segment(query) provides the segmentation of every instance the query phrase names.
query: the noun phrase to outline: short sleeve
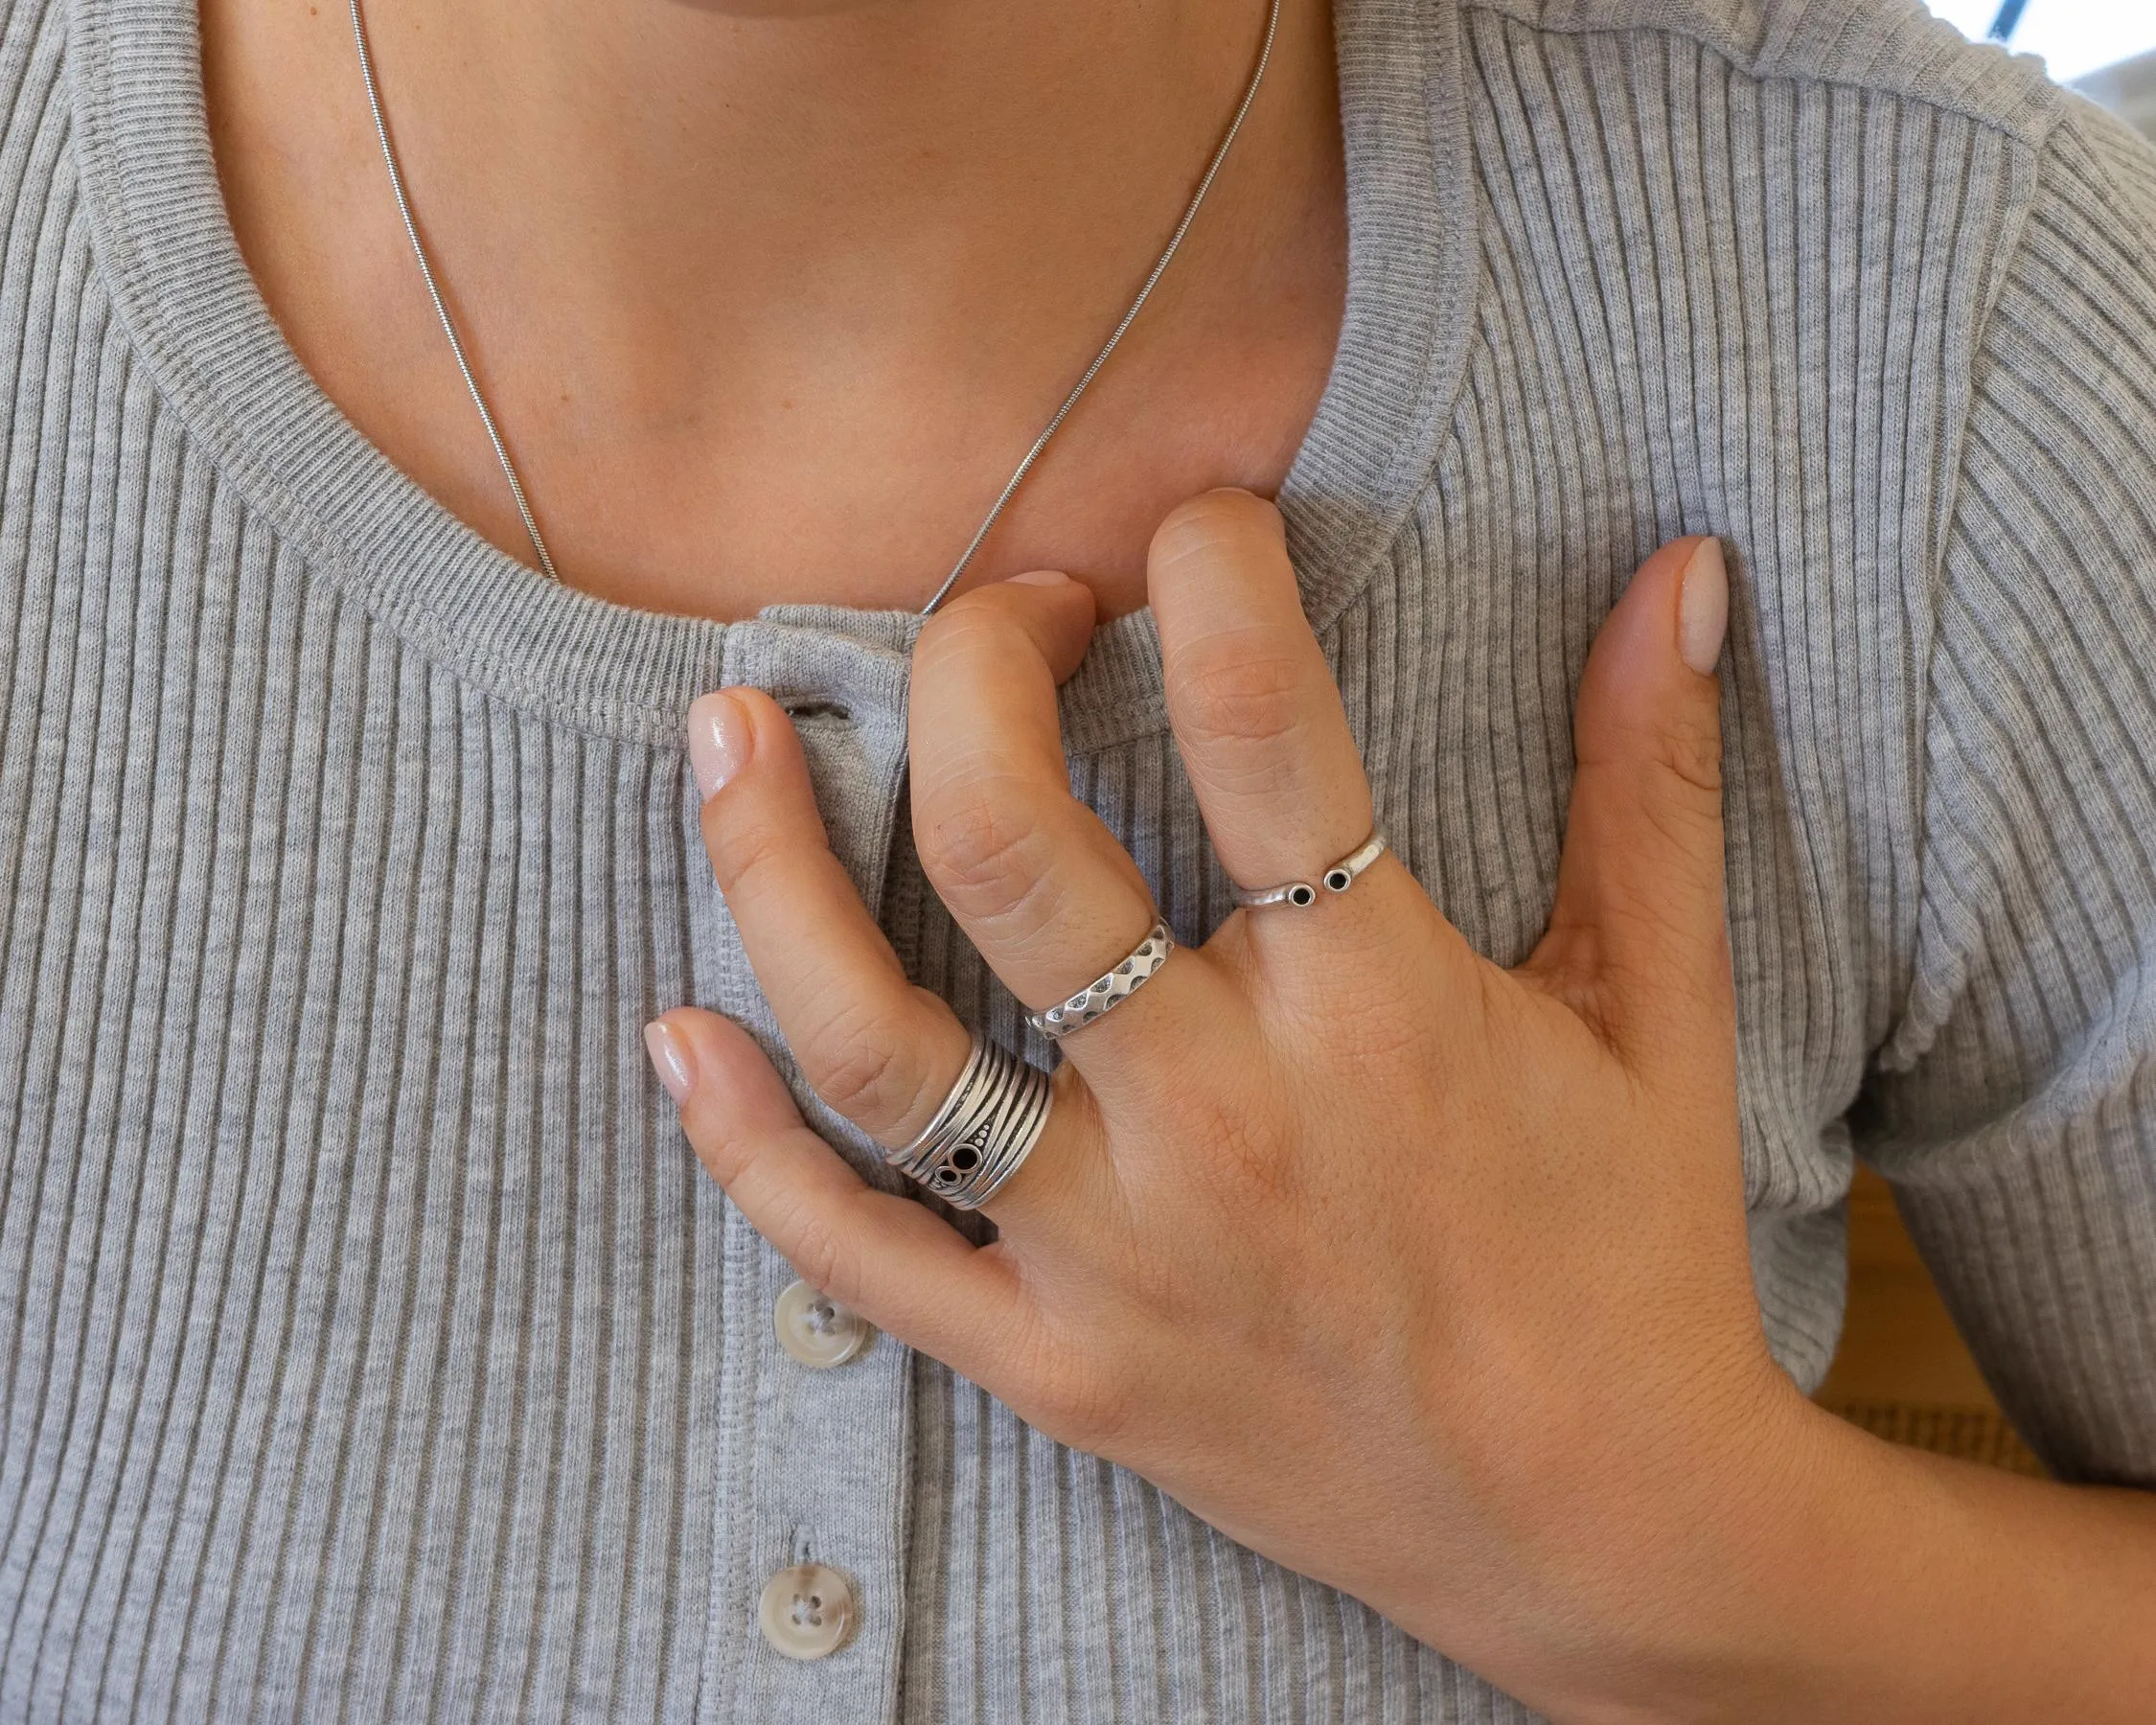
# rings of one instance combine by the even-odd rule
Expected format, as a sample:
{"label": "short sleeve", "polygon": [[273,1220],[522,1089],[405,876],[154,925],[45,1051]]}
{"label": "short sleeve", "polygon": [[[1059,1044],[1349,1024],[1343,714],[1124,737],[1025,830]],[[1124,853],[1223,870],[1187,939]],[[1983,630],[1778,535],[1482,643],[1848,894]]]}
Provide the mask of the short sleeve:
{"label": "short sleeve", "polygon": [[1859,1149],[1889,1177],[1915,1237],[2001,1402],[2038,1453],[2061,1477],[2156,1486],[2156,152],[2117,122],[2076,105],[2048,143],[2034,201],[1984,331],[1940,574],[1929,669],[1918,916],[1908,1002],[1880,1055],[1855,1121]]}

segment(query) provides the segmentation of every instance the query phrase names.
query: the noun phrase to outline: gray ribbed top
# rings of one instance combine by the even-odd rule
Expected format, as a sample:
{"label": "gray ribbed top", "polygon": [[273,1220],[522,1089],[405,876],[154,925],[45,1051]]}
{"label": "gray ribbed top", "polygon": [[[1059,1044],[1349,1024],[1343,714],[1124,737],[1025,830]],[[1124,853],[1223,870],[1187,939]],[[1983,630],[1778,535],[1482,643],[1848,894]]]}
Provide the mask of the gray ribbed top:
{"label": "gray ribbed top", "polygon": [[[917,978],[1010,1040],[1018,1019],[925,888],[900,816],[908,619],[800,607],[728,627],[635,613],[542,582],[445,516],[342,421],[278,338],[224,223],[205,135],[192,0],[0,0],[0,1716],[906,1721],[1518,1721],[1525,1712],[1347,1599],[1254,1558],[1130,1476],[1035,1435],[970,1385],[885,1340],[853,1366],[812,1373],[776,1346],[768,1311],[789,1274],[698,1172],[638,1046],[647,1016],[693,1000],[770,1028],[701,856],[677,723],[690,696],[722,680],[760,682],[798,708],[836,844]],[[1835,1344],[1851,1152],[1883,1164],[1994,1384],[2039,1451],[2069,1476],[2156,1481],[2156,156],[2121,126],[1894,0],[1342,0],[1338,24],[1351,196],[1351,296],[1336,371],[1284,495],[1297,560],[1398,849],[1476,944],[1505,962],[1525,954],[1548,908],[1568,791],[1570,695],[1596,624],[1637,560],[1667,536],[1720,530],[1737,552],[1728,693],[1730,872],[1755,1276],[1775,1350],[1809,1385]],[[1180,935],[1201,938],[1229,907],[1168,741],[1149,617],[1108,628],[1066,699],[1078,782],[1136,855]],[[819,1664],[776,1658],[752,1625],[764,1576],[811,1554],[855,1578],[860,1632]]]}

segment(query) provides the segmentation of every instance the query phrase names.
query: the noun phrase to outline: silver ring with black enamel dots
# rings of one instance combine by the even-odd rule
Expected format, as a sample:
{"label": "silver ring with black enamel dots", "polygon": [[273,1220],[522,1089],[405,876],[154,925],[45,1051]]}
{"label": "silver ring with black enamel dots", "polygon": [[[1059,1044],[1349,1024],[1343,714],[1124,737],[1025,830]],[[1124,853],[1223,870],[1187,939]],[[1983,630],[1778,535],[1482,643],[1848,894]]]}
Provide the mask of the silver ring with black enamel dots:
{"label": "silver ring with black enamel dots", "polygon": [[1279,906],[1306,908],[1317,903],[1320,889],[1336,894],[1344,893],[1388,847],[1383,835],[1374,831],[1363,844],[1323,870],[1318,884],[1298,880],[1264,888],[1235,888],[1235,903],[1242,908],[1250,909]]}

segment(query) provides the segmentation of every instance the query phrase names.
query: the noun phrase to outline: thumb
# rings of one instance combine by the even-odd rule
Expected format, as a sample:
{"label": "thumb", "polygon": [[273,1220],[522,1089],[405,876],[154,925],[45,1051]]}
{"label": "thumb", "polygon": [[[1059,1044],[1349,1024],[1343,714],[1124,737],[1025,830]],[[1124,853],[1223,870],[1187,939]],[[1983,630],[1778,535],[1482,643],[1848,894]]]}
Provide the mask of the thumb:
{"label": "thumb", "polygon": [[1692,538],[1663,546],[1642,565],[1605,622],[1590,653],[1574,715],[1575,773],[1550,929],[1522,970],[1581,1012],[1621,1054],[1652,1059],[1657,1048],[1695,1047],[1706,1024],[1734,1025],[1725,913],[1719,682],[1714,671],[1726,631],[1729,590],[1722,547],[1714,538]]}

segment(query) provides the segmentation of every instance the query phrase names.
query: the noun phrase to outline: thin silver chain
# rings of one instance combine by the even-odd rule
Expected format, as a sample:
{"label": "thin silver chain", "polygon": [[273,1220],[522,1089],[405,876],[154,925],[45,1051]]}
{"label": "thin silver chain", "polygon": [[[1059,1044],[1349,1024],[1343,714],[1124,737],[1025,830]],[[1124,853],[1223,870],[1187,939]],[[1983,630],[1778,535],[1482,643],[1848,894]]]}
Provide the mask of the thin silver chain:
{"label": "thin silver chain", "polygon": [[[1053,438],[1131,328],[1178,252],[1254,104],[1273,49],[1282,0],[1270,0],[1267,24],[1254,66],[1241,99],[1172,235],[1132,303],[1013,472],[945,580],[921,610],[924,616],[933,612],[961,579],[978,549]],[[471,367],[421,236],[384,114],[359,0],[349,0],[352,27],[373,123],[407,238],[450,350],[498,461],[542,572],[551,580],[560,578],[516,467]]]}
{"label": "thin silver chain", "polygon": [[350,0],[351,17],[362,77],[374,125],[402,221],[435,310],[464,381],[493,447],[542,571],[550,579],[560,579],[515,465],[473,372],[420,236],[381,105],[368,40],[361,14],[360,0]]}

